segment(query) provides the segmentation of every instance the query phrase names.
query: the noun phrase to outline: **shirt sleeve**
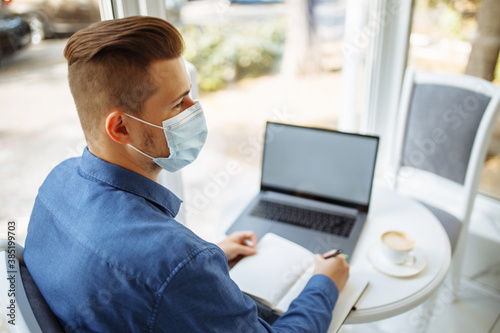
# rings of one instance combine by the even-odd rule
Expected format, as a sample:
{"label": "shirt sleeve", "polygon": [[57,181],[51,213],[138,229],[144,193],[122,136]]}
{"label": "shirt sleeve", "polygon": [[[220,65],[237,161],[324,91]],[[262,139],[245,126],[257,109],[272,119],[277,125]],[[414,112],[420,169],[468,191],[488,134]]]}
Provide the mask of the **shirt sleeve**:
{"label": "shirt sleeve", "polygon": [[281,332],[327,332],[330,323],[332,318],[332,313],[339,294],[338,289],[331,279],[324,275],[313,275],[306,286],[299,296],[290,304],[288,311],[281,316],[273,325],[274,330]]}
{"label": "shirt sleeve", "polygon": [[151,332],[230,332],[238,333],[257,332],[316,332],[326,332],[331,319],[331,315],[338,293],[336,288],[332,281],[326,276],[316,276],[312,278],[298,298],[290,306],[289,311],[276,321],[272,327],[257,316],[257,307],[251,298],[243,294],[235,283],[230,278],[225,254],[218,247],[214,246],[200,251],[182,262],[171,275],[158,294],[156,313],[152,316]]}

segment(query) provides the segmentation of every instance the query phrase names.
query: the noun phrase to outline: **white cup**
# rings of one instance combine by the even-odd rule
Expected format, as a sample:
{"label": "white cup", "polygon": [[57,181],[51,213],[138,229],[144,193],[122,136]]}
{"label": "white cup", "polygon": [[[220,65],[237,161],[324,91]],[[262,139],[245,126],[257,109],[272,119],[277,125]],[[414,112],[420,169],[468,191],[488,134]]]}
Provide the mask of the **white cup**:
{"label": "white cup", "polygon": [[415,242],[410,236],[403,232],[399,231],[387,231],[381,235],[382,251],[387,259],[391,262],[395,264],[401,264],[408,260],[410,253],[415,247]]}

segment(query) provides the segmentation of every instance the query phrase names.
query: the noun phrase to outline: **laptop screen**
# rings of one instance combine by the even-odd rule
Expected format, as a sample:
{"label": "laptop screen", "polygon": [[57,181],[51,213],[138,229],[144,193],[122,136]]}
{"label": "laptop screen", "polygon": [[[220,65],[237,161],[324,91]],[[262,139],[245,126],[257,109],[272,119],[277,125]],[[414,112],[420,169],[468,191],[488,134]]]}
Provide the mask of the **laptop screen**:
{"label": "laptop screen", "polygon": [[263,190],[272,190],[302,196],[333,203],[352,204],[353,207],[368,207],[374,173],[378,144],[378,137],[339,132],[335,131],[267,122],[261,182]]}

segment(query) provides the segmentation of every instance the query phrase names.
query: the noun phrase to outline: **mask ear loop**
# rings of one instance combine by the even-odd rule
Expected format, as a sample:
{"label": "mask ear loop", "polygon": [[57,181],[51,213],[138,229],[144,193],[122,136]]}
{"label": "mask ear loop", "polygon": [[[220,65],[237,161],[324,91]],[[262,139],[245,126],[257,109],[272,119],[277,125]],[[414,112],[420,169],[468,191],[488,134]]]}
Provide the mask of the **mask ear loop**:
{"label": "mask ear loop", "polygon": [[127,145],[129,146],[138,152],[142,154],[147,157],[148,157],[153,160],[155,159],[155,158],[143,152],[130,144]]}
{"label": "mask ear loop", "polygon": [[[164,129],[162,126],[159,126],[148,122],[134,116],[124,113],[127,116],[138,121],[142,122],[146,124],[157,128]],[[127,145],[129,146],[138,152],[151,159],[154,160],[155,158],[143,152],[137,148],[130,144]]]}
{"label": "mask ear loop", "polygon": [[153,124],[141,119],[134,116],[130,115],[126,113],[124,113],[126,116],[131,117],[131,118],[141,122],[157,128],[164,129],[164,127],[162,126],[160,126]]}

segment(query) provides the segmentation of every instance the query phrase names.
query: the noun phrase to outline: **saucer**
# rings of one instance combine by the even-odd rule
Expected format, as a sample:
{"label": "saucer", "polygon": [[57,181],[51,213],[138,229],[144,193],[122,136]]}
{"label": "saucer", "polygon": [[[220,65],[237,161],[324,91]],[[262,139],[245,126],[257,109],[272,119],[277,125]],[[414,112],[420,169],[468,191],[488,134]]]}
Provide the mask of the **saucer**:
{"label": "saucer", "polygon": [[426,267],[427,263],[425,256],[422,250],[416,247],[410,254],[410,258],[405,262],[401,264],[395,264],[389,261],[384,255],[380,244],[376,243],[368,249],[368,258],[372,265],[379,271],[385,274],[396,277],[408,277],[413,276],[421,272]]}

